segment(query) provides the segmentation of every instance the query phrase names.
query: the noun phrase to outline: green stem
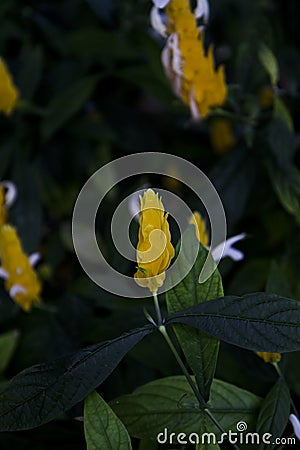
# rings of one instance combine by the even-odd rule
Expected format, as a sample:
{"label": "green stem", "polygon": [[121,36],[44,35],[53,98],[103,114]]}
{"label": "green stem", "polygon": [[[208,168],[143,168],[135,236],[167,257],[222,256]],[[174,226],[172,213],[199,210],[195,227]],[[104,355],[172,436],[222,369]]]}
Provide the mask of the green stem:
{"label": "green stem", "polygon": [[[276,361],[273,365],[280,378],[281,378],[285,381],[286,381],[284,375],[281,370],[281,369]],[[297,417],[299,417],[299,413],[298,412],[295,404],[292,398],[290,398],[291,406],[293,410]]]}
{"label": "green stem", "polygon": [[[221,433],[226,434],[228,434],[227,433],[220,424],[217,420],[213,415],[209,409],[205,409],[204,411],[211,420],[219,430]],[[232,447],[236,449],[236,450],[240,450],[240,448],[235,444],[231,443]]]}
{"label": "green stem", "polygon": [[178,363],[182,371],[193,391],[200,405],[203,406],[205,403],[205,401],[200,394],[191,376],[187,370],[180,356],[170,338],[165,326],[164,325],[160,325],[158,329],[161,333],[165,339],[167,343]]}
{"label": "green stem", "polygon": [[157,324],[159,328],[162,324],[162,317],[161,313],[158,299],[156,291],[153,295],[154,303],[157,316]]}
{"label": "green stem", "polygon": [[[200,408],[202,408],[206,403],[204,399],[201,395],[196,385],[184,364],[181,358],[168,333],[166,327],[162,323],[162,318],[158,298],[156,293],[153,293],[154,303],[157,315],[158,325],[158,329],[163,336],[173,354],[189,384],[194,393],[194,394],[198,401]],[[206,414],[212,421],[215,425],[222,433],[227,433],[220,424],[210,411],[206,408],[203,410]],[[237,450],[241,450],[236,444],[230,444]]]}

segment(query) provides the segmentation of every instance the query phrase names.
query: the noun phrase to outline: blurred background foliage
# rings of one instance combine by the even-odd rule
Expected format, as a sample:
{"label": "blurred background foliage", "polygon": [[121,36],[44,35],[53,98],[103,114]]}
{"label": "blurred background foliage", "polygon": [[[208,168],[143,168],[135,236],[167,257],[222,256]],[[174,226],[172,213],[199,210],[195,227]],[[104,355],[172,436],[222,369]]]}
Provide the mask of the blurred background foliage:
{"label": "blurred background foliage", "polygon": [[[122,332],[144,323],[143,306],[151,309],[150,302],[116,298],[94,285],[83,272],[73,251],[70,233],[72,211],[76,197],[87,178],[105,163],[130,153],[154,151],[175,154],[193,162],[211,178],[223,201],[227,216],[229,235],[246,231],[247,239],[239,244],[245,255],[243,262],[223,261],[220,266],[226,295],[266,290],[300,299],[300,240],[299,231],[300,208],[299,141],[300,111],[299,105],[300,63],[300,2],[296,0],[211,0],[211,17],[206,35],[207,43],[214,42],[216,61],[225,64],[229,95],[224,109],[215,111],[204,123],[193,123],[185,106],[175,97],[163,72],[160,55],[164,41],[151,29],[149,21],[150,0],[39,0],[0,0],[0,53],[9,67],[20,93],[21,101],[13,116],[0,118],[0,178],[15,181],[19,197],[10,212],[10,221],[17,227],[27,253],[39,250],[43,257],[38,269],[43,282],[43,307],[26,314],[15,305],[5,292],[2,283],[0,292],[1,360],[1,387],[12,376],[32,364],[50,360],[85,345],[118,336]],[[159,337],[153,334],[138,345],[100,388],[101,394],[109,400],[157,377],[180,373],[178,367]],[[82,424],[72,418],[82,415],[82,404],[54,423],[35,430],[0,434],[0,449],[85,449]],[[276,378],[275,370],[249,351],[222,345],[216,376],[264,396]],[[145,183],[154,183],[151,177],[143,176],[114,189],[99,213],[98,230],[106,254],[125,271],[132,274],[135,266],[123,267],[124,262],[114,251],[109,235],[109,219],[115,206],[126,196]],[[297,404],[300,400],[299,353],[283,356],[282,364]],[[200,208],[190,191],[173,179],[164,178],[158,181],[164,187],[177,193],[194,209]]]}

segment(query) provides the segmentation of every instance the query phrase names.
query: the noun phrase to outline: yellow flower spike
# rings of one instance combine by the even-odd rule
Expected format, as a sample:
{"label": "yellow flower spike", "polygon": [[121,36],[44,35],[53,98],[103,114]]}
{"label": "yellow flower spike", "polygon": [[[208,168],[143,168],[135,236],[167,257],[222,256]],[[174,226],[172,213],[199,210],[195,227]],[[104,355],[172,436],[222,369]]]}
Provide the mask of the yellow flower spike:
{"label": "yellow flower spike", "polygon": [[198,211],[195,211],[191,217],[189,221],[189,224],[191,224],[195,226],[195,228],[196,236],[198,240],[203,246],[207,247],[209,242],[209,236],[206,228],[206,224],[204,220]]}
{"label": "yellow flower spike", "polygon": [[164,207],[161,199],[152,189],[148,189],[143,196],[140,196],[139,232],[137,248],[137,255],[138,269],[134,276],[136,282],[142,287],[147,287],[152,293],[156,293],[159,287],[161,287],[165,278],[165,272],[169,266],[172,258],[174,257],[175,252],[172,245],[168,221],[168,213],[164,213]]}
{"label": "yellow flower spike", "polygon": [[1,275],[5,280],[5,288],[13,299],[24,311],[28,312],[32,309],[32,304],[36,302],[40,302],[41,284],[32,266],[37,259],[37,254],[32,255],[32,257],[28,257],[23,250],[15,228],[9,225],[3,225],[0,231],[0,247],[1,261],[2,263],[0,271]]}
{"label": "yellow flower spike", "polygon": [[5,223],[7,218],[6,201],[5,190],[4,186],[1,186],[0,184],[0,229]]}
{"label": "yellow flower spike", "polygon": [[0,57],[0,109],[4,114],[9,115],[14,111],[19,95],[18,91],[13,82],[12,78],[4,61]]}
{"label": "yellow flower spike", "polygon": [[261,352],[256,352],[257,355],[265,361],[263,362],[270,363],[278,363],[281,359],[281,354],[279,353]]}
{"label": "yellow flower spike", "polygon": [[166,12],[168,19],[167,29],[170,34],[167,44],[162,57],[163,62],[167,76],[171,79],[175,93],[190,107],[191,113],[194,119],[204,118],[210,113],[212,108],[218,106],[222,106],[226,100],[227,92],[227,87],[225,82],[224,67],[220,66],[216,71],[214,66],[213,47],[209,47],[207,55],[206,56],[203,43],[204,37],[204,32],[198,29],[196,17],[191,9],[189,0],[170,0],[166,7]]}

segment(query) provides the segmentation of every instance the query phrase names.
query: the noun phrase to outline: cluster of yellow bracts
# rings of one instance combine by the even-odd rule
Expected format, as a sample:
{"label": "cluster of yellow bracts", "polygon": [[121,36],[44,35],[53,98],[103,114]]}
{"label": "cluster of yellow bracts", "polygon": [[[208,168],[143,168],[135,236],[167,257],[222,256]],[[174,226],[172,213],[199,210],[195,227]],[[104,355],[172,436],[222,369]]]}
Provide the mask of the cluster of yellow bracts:
{"label": "cluster of yellow bracts", "polygon": [[28,257],[23,250],[21,242],[18,236],[16,228],[7,223],[8,208],[14,201],[16,194],[16,188],[11,182],[2,182],[0,185],[0,256],[1,262],[0,273],[0,277],[5,280],[5,288],[9,293],[11,298],[26,312],[30,311],[33,303],[40,302],[41,284],[33,267],[37,262],[39,258],[39,254],[35,253]]}

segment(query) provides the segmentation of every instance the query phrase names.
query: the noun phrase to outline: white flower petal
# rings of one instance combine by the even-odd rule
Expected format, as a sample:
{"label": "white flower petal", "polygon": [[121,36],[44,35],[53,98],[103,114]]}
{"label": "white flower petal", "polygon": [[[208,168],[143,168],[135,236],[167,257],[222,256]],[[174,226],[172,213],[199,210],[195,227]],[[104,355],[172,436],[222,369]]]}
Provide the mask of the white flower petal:
{"label": "white flower petal", "polygon": [[5,204],[7,208],[11,207],[13,203],[14,203],[17,196],[17,189],[14,183],[13,183],[9,181],[2,181],[0,184],[0,185],[5,187],[7,191],[6,190],[5,199]]}
{"label": "white flower petal", "polygon": [[181,91],[182,85],[182,80],[180,76],[176,75],[177,76],[174,76],[172,84],[173,88],[175,94],[180,98],[182,97]]}
{"label": "white flower petal", "polygon": [[291,414],[289,417],[289,419],[292,424],[294,431],[294,433],[298,439],[299,441],[300,439],[300,422],[298,418],[295,414]]}
{"label": "white flower petal", "polygon": [[2,268],[0,268],[0,278],[7,279],[9,275],[7,271]]}
{"label": "white flower petal", "polygon": [[167,30],[160,13],[157,7],[154,6],[151,10],[150,15],[150,22],[154,30],[156,30],[161,36],[166,37],[167,37]]}
{"label": "white flower petal", "polygon": [[81,422],[84,422],[84,417],[82,416],[76,416],[78,417],[74,417],[74,420]]}
{"label": "white flower petal", "polygon": [[191,90],[190,95],[190,113],[191,111],[192,118],[194,121],[198,121],[201,120],[201,116],[199,111],[197,105],[194,94],[193,90]]}
{"label": "white flower petal", "polygon": [[171,51],[169,46],[167,45],[165,45],[162,51],[161,56],[162,65],[163,65],[166,75],[169,79],[170,77],[171,79],[172,73],[170,69],[170,63]]}
{"label": "white flower petal", "polygon": [[246,233],[242,233],[240,234],[230,238],[224,242],[223,242],[213,249],[211,250],[214,260],[218,262],[219,261],[227,256],[234,260],[235,261],[239,261],[243,259],[244,258],[244,254],[240,251],[236,249],[232,248],[232,245],[246,237]]}
{"label": "white flower petal", "polygon": [[163,8],[168,4],[170,0],[153,0],[154,5],[158,8]]}
{"label": "white flower petal", "polygon": [[18,284],[16,284],[12,286],[9,292],[10,297],[13,298],[18,294],[21,293],[26,293],[27,291],[24,287]]}
{"label": "white flower petal", "polygon": [[173,33],[169,38],[166,45],[170,45],[170,47],[173,53],[172,62],[172,68],[175,73],[180,76],[182,76],[183,72],[182,71],[182,60],[180,51],[179,46],[179,42],[178,35],[177,33]]}
{"label": "white flower petal", "polygon": [[194,11],[195,16],[197,19],[203,17],[203,21],[206,23],[208,22],[209,18],[210,11],[209,4],[207,0],[197,0],[197,5]]}
{"label": "white flower petal", "polygon": [[39,252],[36,252],[32,254],[29,257],[29,261],[31,266],[33,267],[38,263],[41,258],[41,256]]}

